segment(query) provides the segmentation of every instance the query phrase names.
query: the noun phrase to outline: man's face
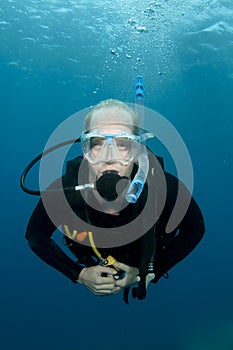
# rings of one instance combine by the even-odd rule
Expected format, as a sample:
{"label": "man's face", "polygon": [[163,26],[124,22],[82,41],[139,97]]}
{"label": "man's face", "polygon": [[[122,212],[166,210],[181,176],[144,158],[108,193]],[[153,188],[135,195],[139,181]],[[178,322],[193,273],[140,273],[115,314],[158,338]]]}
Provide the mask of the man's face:
{"label": "man's face", "polygon": [[[96,162],[89,162],[90,180],[95,180],[102,176],[105,171],[116,171],[121,176],[129,177],[131,173],[133,165],[133,161],[132,160],[126,164],[120,160],[127,159],[129,151],[123,138],[117,138],[112,141],[111,138],[107,138],[108,142],[103,145],[101,139],[97,139],[96,144],[95,143],[95,138],[93,138],[91,150],[91,156],[98,161]],[[101,135],[113,135],[128,134],[132,135],[132,117],[128,112],[121,108],[113,106],[106,106],[94,112],[91,121],[90,128],[90,132],[95,132]]]}

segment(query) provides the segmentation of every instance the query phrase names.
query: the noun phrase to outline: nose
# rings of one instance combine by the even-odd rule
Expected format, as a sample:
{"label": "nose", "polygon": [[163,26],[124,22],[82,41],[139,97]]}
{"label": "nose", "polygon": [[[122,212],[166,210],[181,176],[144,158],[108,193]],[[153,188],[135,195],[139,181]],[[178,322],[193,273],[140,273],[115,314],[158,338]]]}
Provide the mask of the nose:
{"label": "nose", "polygon": [[113,137],[108,137],[100,155],[102,160],[107,163],[113,163],[119,158],[119,154],[118,154],[116,146],[113,140]]}
{"label": "nose", "polygon": [[112,161],[116,160],[117,156],[117,153],[114,146],[112,145],[114,144],[107,144],[106,147],[106,151],[105,158],[108,163],[110,162],[114,162]]}

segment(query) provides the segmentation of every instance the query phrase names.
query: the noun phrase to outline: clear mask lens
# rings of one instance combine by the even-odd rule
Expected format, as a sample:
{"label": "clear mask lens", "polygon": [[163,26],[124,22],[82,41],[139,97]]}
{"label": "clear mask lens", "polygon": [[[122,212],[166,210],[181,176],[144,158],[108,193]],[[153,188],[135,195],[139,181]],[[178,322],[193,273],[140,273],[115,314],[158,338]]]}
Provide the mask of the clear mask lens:
{"label": "clear mask lens", "polygon": [[136,135],[128,134],[130,133],[112,134],[101,134],[94,131],[89,133],[83,133],[81,138],[82,144],[82,149],[84,154],[88,161],[95,164],[98,163],[104,163],[112,161],[116,161],[121,163],[125,165],[129,164],[138,154],[140,146],[140,137]]}

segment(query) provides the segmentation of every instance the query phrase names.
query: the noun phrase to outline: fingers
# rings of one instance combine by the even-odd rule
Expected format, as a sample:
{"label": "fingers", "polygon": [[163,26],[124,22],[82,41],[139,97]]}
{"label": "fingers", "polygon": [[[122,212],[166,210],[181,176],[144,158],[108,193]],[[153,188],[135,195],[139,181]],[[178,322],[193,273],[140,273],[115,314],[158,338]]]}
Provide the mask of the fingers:
{"label": "fingers", "polygon": [[109,275],[113,276],[118,273],[117,272],[115,269],[109,267],[103,266],[97,265],[99,266],[94,267],[96,268],[96,273],[97,271],[100,275],[104,276]]}
{"label": "fingers", "polygon": [[97,266],[93,269],[95,272],[95,276],[94,274],[93,279],[89,285],[90,289],[94,294],[103,296],[117,293],[122,288],[118,287],[115,287],[115,283],[114,276],[117,272],[113,269],[108,267],[101,266]]}
{"label": "fingers", "polygon": [[[112,290],[113,290],[115,286],[112,280],[110,280],[104,281],[108,278],[100,278],[95,281],[95,283],[87,284],[86,285],[87,288],[93,293],[97,295],[107,295],[112,294]],[[104,283],[105,282],[107,283]]]}
{"label": "fingers", "polygon": [[114,270],[110,268],[107,268],[105,267],[104,271],[101,271],[101,275],[100,276],[96,281],[95,290],[96,288],[95,294],[102,295],[102,296],[107,295],[116,294],[120,292],[122,288],[120,286],[116,286],[116,282],[114,278],[114,274],[115,276],[117,272]]}
{"label": "fingers", "polygon": [[103,278],[102,280],[96,281],[96,284],[91,286],[91,290],[94,294],[103,296],[106,295],[116,294],[121,291],[121,287],[117,286],[108,279],[108,283],[103,283],[102,281],[106,282],[104,281],[108,278]]}
{"label": "fingers", "polygon": [[138,279],[139,269],[134,267],[128,266],[122,263],[117,262],[117,263],[113,265],[122,270],[125,271],[125,277],[121,279],[118,279],[115,284],[118,287],[125,288],[132,285],[137,283],[138,281]]}
{"label": "fingers", "polygon": [[112,291],[112,294],[116,294],[120,292],[122,289],[121,287],[115,286]]}
{"label": "fingers", "polygon": [[126,265],[123,263],[117,261],[117,262],[114,263],[114,267],[118,269],[122,270],[126,272],[128,272],[130,268],[128,265]]}
{"label": "fingers", "polygon": [[84,268],[81,272],[79,276],[79,282],[85,286],[93,293],[96,295],[104,296],[105,295],[116,294],[120,292],[121,288],[120,286],[116,286],[114,277],[117,273],[117,271],[111,268],[97,265],[99,266],[95,266],[88,268]]}
{"label": "fingers", "polygon": [[92,291],[95,295],[104,296],[110,295],[114,295],[120,292],[123,289],[120,287],[114,286],[113,289],[103,289],[101,288],[100,290]]}

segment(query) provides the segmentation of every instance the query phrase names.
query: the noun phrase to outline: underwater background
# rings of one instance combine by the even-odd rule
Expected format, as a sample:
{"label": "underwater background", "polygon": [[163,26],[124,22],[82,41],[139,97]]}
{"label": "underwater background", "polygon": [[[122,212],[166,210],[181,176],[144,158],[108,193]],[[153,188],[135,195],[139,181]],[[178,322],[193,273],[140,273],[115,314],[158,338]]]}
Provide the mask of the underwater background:
{"label": "underwater background", "polygon": [[[233,92],[233,4],[231,0],[159,0],[155,1],[59,0],[1,0],[0,4],[1,154],[1,230],[0,347],[5,350],[21,348],[25,350],[95,349],[224,350],[233,350],[233,237],[232,192],[233,164],[232,160]],[[172,269],[168,280],[161,279],[158,284],[150,286],[147,298],[143,301],[130,300],[129,306],[123,303],[120,295],[101,299],[78,285],[74,285],[62,275],[45,264],[31,252],[24,237],[26,225],[38,198],[27,195],[20,189],[19,182],[20,176],[28,162],[43,150],[50,135],[60,123],[74,113],[107,98],[115,98],[134,103],[134,80],[137,75],[143,75],[145,86],[145,106],[155,110],[169,120],[181,135],[190,153],[194,170],[194,195],[203,212],[206,225],[206,234],[196,249],[184,260]],[[34,169],[29,178],[38,179],[38,169]],[[169,171],[169,164],[165,161],[165,166]]]}

